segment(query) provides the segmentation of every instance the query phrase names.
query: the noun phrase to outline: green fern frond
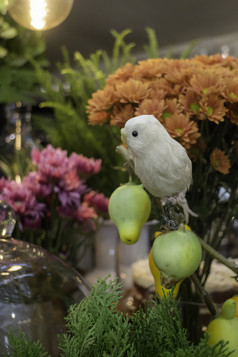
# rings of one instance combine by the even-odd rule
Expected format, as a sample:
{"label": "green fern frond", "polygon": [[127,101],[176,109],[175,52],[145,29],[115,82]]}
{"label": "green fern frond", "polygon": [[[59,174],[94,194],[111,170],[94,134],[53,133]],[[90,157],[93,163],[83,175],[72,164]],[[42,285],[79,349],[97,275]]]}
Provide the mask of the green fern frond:
{"label": "green fern frond", "polygon": [[191,42],[185,50],[181,53],[180,58],[183,59],[188,58],[191,54],[194,48],[198,45],[199,41],[199,40],[196,39],[192,41]]}
{"label": "green fern frond", "polygon": [[45,357],[50,356],[45,351],[43,347],[39,341],[33,342],[32,340],[28,340],[23,332],[19,331],[19,333],[16,337],[11,331],[8,336],[9,344],[9,349],[8,347],[9,352],[5,353],[4,352],[4,357]]}
{"label": "green fern frond", "polygon": [[113,29],[111,32],[115,40],[115,41],[112,54],[112,71],[115,71],[121,64],[121,59],[124,55],[124,60],[125,62],[130,61],[131,57],[130,56],[130,49],[134,47],[134,43],[129,44],[129,45],[125,43],[125,37],[131,33],[133,31],[130,29],[126,29],[120,33]]}
{"label": "green fern frond", "polygon": [[145,27],[147,28],[145,29],[147,33],[149,43],[148,44],[143,46],[145,52],[149,58],[158,58],[159,56],[159,47],[155,30],[149,27]]}

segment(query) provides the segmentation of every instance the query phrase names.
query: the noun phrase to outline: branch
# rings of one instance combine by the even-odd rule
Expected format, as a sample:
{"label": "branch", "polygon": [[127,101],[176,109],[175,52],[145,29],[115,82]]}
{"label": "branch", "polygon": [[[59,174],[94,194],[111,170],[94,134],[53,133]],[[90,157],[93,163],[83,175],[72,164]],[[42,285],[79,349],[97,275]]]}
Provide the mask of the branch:
{"label": "branch", "polygon": [[201,244],[204,250],[214,258],[230,269],[238,276],[238,264],[235,262],[226,258],[219,253],[213,248],[200,238],[199,239]]}
{"label": "branch", "polygon": [[216,316],[218,312],[218,311],[215,304],[214,304],[210,295],[204,288],[201,283],[196,274],[195,273],[190,276],[190,277],[194,284],[200,295],[204,301],[206,303],[207,307],[213,316]]}

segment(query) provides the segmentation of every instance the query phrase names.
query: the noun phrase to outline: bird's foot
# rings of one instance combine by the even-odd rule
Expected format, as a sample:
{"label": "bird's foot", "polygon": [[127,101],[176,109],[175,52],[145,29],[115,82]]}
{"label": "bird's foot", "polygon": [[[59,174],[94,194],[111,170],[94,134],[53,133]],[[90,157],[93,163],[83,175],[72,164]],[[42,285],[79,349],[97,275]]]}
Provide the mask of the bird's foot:
{"label": "bird's foot", "polygon": [[177,207],[179,206],[182,211],[180,215],[184,215],[182,221],[186,224],[188,224],[189,219],[189,215],[196,217],[199,216],[191,210],[188,205],[186,197],[185,192],[180,192],[174,196],[163,198],[161,201],[165,214],[170,219],[171,216],[176,216],[176,205]]}
{"label": "bird's foot", "polygon": [[163,215],[162,218],[164,222],[161,226],[161,230],[164,231],[177,230],[179,226],[179,225],[176,221],[165,215]]}

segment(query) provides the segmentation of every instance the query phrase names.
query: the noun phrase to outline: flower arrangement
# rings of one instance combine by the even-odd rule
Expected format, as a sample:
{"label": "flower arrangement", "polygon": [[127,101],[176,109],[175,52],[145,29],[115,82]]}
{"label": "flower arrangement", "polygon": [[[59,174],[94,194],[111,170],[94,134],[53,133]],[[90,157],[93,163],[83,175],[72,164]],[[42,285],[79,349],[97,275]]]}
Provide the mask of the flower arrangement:
{"label": "flower arrangement", "polygon": [[88,158],[80,154],[72,153],[69,157],[66,151],[49,145],[40,152],[36,147],[32,151],[32,163],[35,167],[19,183],[14,180],[10,180],[3,178],[0,179],[0,198],[9,204],[13,209],[17,216],[17,227],[14,236],[21,239],[40,245],[52,252],[59,255],[63,253],[66,257],[72,259],[76,246],[83,243],[87,246],[88,235],[95,231],[100,218],[107,217],[108,205],[108,199],[102,194],[90,189],[86,184],[86,180],[100,171],[101,165],[101,159]]}
{"label": "flower arrangement", "polygon": [[[182,144],[186,149],[193,163],[193,182],[187,195],[189,205],[198,217],[191,217],[190,225],[194,231],[218,251],[222,241],[238,213],[237,195],[238,179],[237,175],[238,163],[238,82],[237,78],[238,70],[238,59],[231,56],[224,58],[219,54],[208,56],[197,56],[187,59],[150,58],[134,64],[128,63],[107,77],[104,89],[97,90],[88,101],[87,109],[89,121],[91,125],[106,124],[122,128],[128,119],[135,116],[146,114],[154,115],[164,126],[172,137]],[[209,273],[211,258],[205,254],[205,263],[200,278],[204,284]]]}

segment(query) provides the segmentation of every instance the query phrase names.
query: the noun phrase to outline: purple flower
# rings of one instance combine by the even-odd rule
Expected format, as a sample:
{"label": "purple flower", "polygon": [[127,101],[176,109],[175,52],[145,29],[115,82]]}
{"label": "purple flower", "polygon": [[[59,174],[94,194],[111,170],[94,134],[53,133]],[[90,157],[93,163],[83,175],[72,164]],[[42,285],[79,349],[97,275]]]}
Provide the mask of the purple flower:
{"label": "purple flower", "polygon": [[64,207],[71,206],[78,207],[80,204],[80,194],[78,191],[74,190],[70,191],[60,190],[60,188],[59,187],[55,187],[54,190],[57,194],[60,204],[60,206]]}

